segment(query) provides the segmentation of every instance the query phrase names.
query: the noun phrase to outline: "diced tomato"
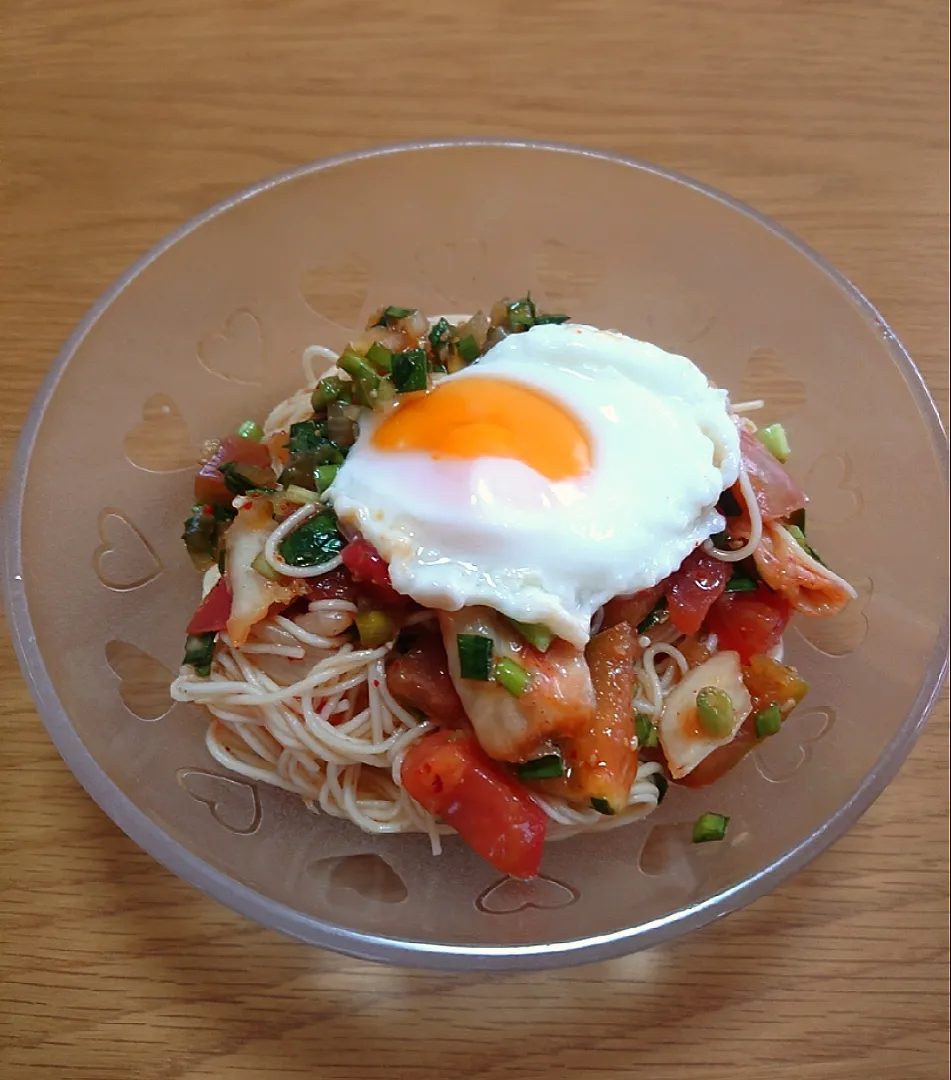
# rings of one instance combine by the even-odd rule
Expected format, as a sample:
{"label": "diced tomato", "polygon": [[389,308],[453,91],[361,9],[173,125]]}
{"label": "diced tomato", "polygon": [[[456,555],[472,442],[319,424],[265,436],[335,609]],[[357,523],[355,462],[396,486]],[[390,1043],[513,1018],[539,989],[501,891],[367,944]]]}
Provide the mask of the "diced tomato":
{"label": "diced tomato", "polygon": [[498,870],[518,878],[532,878],[539,872],[547,820],[546,815],[517,781],[486,755],[474,736],[461,732],[436,732],[415,742],[406,753],[401,772],[402,782],[409,794],[426,809],[453,827],[472,848]]}
{"label": "diced tomato", "polygon": [[266,445],[237,435],[231,435],[224,439],[211,459],[201,466],[195,478],[194,488],[196,502],[220,506],[230,504],[234,497],[227,487],[219,466],[227,462],[250,465],[262,469],[269,469],[271,464],[270,453]]}
{"label": "diced tomato", "polygon": [[802,489],[783,466],[756,437],[744,429],[740,429],[741,457],[762,514],[767,520],[784,518],[806,505],[806,496]]}
{"label": "diced tomato", "polygon": [[809,689],[809,685],[794,668],[783,664],[765,655],[754,655],[743,670],[743,680],[750,694],[754,712],[759,712],[774,704],[778,706],[784,718],[790,714],[796,705],[802,701]]}
{"label": "diced tomato", "polygon": [[717,636],[719,649],[737,651],[744,663],[749,663],[752,656],[767,652],[778,644],[790,617],[791,610],[787,601],[761,583],[753,593],[723,593],[712,606],[706,621],[706,628]]}
{"label": "diced tomato", "polygon": [[396,591],[392,586],[388,565],[373,545],[363,538],[359,537],[350,542],[343,550],[341,554],[344,566],[348,569],[356,581],[366,583],[373,587],[375,600],[382,605],[400,606],[409,602],[408,598]]}
{"label": "diced tomato", "polygon": [[728,563],[709,554],[699,545],[672,576],[667,588],[668,607],[670,619],[678,631],[686,635],[693,635],[698,632],[711,607],[724,590],[731,575],[731,568]]}
{"label": "diced tomato", "polygon": [[354,602],[356,589],[350,573],[345,567],[339,567],[333,570],[317,576],[303,579],[298,579],[306,583],[308,601],[332,599],[341,599]]}
{"label": "diced tomato", "polygon": [[387,685],[394,698],[405,707],[418,710],[428,717],[453,726],[468,726],[464,709],[449,672],[449,664],[441,635],[437,633],[425,633],[405,653],[398,656],[391,662],[387,670]]}
{"label": "diced tomato", "polygon": [[631,595],[616,597],[608,601],[603,610],[602,629],[608,629],[622,622],[627,622],[635,629],[654,608],[666,591],[668,578],[657,585]]}
{"label": "diced tomato", "polygon": [[204,598],[186,628],[187,634],[200,634],[224,630],[232,609],[232,594],[226,577],[222,576]]}

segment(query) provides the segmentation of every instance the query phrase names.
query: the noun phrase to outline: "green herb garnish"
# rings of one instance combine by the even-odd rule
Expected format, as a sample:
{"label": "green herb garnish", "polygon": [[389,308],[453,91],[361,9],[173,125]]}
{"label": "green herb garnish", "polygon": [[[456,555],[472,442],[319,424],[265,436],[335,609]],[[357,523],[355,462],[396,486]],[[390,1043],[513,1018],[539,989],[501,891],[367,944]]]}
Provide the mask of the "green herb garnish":
{"label": "green herb garnish", "polygon": [[518,765],[516,771],[519,780],[528,781],[559,778],[564,775],[564,762],[559,754],[550,754]]}
{"label": "green herb garnish", "polygon": [[471,634],[459,634],[457,638],[457,649],[461,678],[482,681],[489,681],[491,676],[493,645],[492,639],[483,635]]}
{"label": "green herb garnish", "polygon": [[279,552],[282,560],[290,566],[299,567],[308,567],[317,566],[328,561],[340,552],[344,545],[344,540],[338,531],[336,517],[331,511],[325,511],[311,517],[286,537],[279,545]]}
{"label": "green herb garnish", "polygon": [[392,373],[393,383],[398,393],[404,393],[425,390],[428,384],[427,360],[425,350],[421,349],[415,349],[395,354],[393,358]]}

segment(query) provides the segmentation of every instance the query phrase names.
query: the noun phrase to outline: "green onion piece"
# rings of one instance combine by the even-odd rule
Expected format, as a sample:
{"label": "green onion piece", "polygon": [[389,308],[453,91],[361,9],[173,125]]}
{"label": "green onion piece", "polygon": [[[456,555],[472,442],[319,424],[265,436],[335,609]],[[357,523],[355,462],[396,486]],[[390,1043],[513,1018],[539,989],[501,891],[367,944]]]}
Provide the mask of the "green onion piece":
{"label": "green onion piece", "polygon": [[352,352],[344,352],[337,362],[339,368],[352,378],[355,402],[363,407],[372,408],[376,392],[380,384],[380,376],[366,359]]}
{"label": "green onion piece", "polygon": [[693,843],[700,843],[724,840],[730,818],[717,813],[708,812],[700,815],[693,828],[692,837]]}
{"label": "green onion piece", "polygon": [[374,342],[367,351],[366,355],[366,359],[382,374],[390,372],[392,367],[393,354],[391,350],[378,342]]}
{"label": "green onion piece", "polygon": [[383,311],[383,317],[398,320],[403,319],[415,314],[418,309],[396,306],[388,306]]}
{"label": "green onion piece", "polygon": [[535,325],[562,324],[570,320],[570,316],[562,314],[549,313],[536,316]]}
{"label": "green onion piece", "polygon": [[669,782],[666,776],[661,773],[654,773],[650,778],[657,788],[658,792],[658,796],[657,801],[658,805],[662,802],[667,793],[669,786]]}
{"label": "green onion piece", "polygon": [[648,715],[643,713],[638,713],[635,717],[635,730],[639,748],[656,748],[659,743],[658,735],[656,726]]}
{"label": "green onion piece", "polygon": [[263,552],[261,552],[252,561],[251,568],[262,576],[271,581],[276,581],[280,580],[280,574],[268,561]]}
{"label": "green onion piece", "polygon": [[428,340],[434,351],[438,352],[447,345],[451,343],[453,332],[453,326],[448,320],[442,317],[434,324],[429,333]]}
{"label": "green onion piece", "polygon": [[315,470],[315,479],[318,493],[323,494],[331,485],[335,479],[339,471],[339,466],[334,464],[320,465]]}
{"label": "green onion piece", "polygon": [[495,680],[512,695],[516,697],[521,696],[528,688],[531,682],[531,674],[519,664],[507,657],[502,657],[495,663],[493,672]]}
{"label": "green onion piece", "polygon": [[[301,505],[320,502],[319,496],[314,491],[308,490],[297,485],[291,484],[283,494],[284,498],[290,502]],[[331,468],[336,469],[338,466],[322,466],[319,468]]]}
{"label": "green onion piece", "polygon": [[532,297],[530,295],[507,305],[507,319],[509,326],[513,329],[527,329],[536,324],[537,312]]}
{"label": "green onion piece", "polygon": [[289,435],[287,447],[290,455],[312,452],[319,448],[327,439],[327,425],[323,422],[319,422],[315,420],[308,420],[292,424],[289,429]]}
{"label": "green onion piece", "polygon": [[263,469],[257,466],[244,463],[226,462],[217,466],[224,479],[225,485],[229,492],[235,495],[242,495],[252,491],[272,491],[273,475],[269,470]]}
{"label": "green onion piece", "polygon": [[245,420],[237,427],[237,434],[241,437],[246,438],[255,442],[260,442],[264,435],[263,429],[255,420]]}
{"label": "green onion piece", "polygon": [[754,578],[740,574],[734,574],[728,582],[725,588],[725,592],[751,592],[756,591],[758,584]]}
{"label": "green onion piece", "polygon": [[557,754],[550,754],[518,765],[517,770],[518,779],[523,781],[540,780],[557,778],[564,775],[564,765],[561,756]]}
{"label": "green onion piece", "polygon": [[701,726],[713,738],[721,738],[732,733],[735,714],[732,702],[728,694],[723,690],[713,686],[705,686],[697,693],[696,704],[697,716]]}
{"label": "green onion piece", "polygon": [[757,738],[762,739],[776,734],[780,731],[782,723],[782,714],[778,705],[774,703],[755,715],[755,730]]}
{"label": "green onion piece", "polygon": [[395,354],[393,358],[392,373],[392,379],[397,391],[403,393],[425,390],[428,384],[427,357],[424,349],[415,349]]}
{"label": "green onion piece", "polygon": [[493,643],[491,638],[482,635],[468,634],[459,634],[457,638],[457,648],[461,678],[482,681],[489,681],[491,676],[491,667],[493,651]]}
{"label": "green onion piece", "polygon": [[354,617],[361,644],[364,648],[371,649],[377,648],[396,637],[397,627],[393,620],[386,612],[374,610],[372,611],[358,612]]}
{"label": "green onion piece", "polygon": [[310,518],[292,532],[279,545],[280,556],[287,564],[297,567],[317,566],[328,561],[339,553],[344,545],[344,540],[337,530],[336,516],[328,510]]}
{"label": "green onion piece", "polygon": [[311,400],[312,406],[315,412],[323,412],[332,402],[339,402],[347,404],[353,403],[353,384],[336,376],[328,376],[320,381],[314,389]]}
{"label": "green onion piece", "polygon": [[592,797],[590,800],[590,806],[599,813],[606,816],[615,816],[615,811],[607,799],[600,797]]}
{"label": "green onion piece", "polygon": [[643,634],[653,627],[667,622],[669,616],[667,598],[663,596],[648,615],[638,624],[637,629],[638,634]]}
{"label": "green onion piece", "polygon": [[457,344],[456,348],[461,359],[467,364],[472,362],[478,358],[480,354],[480,348],[475,338],[471,335],[465,335]]}
{"label": "green onion piece", "polygon": [[212,511],[201,504],[194,507],[192,514],[184,523],[182,538],[194,566],[198,570],[203,571],[213,564],[218,532],[218,524]]}
{"label": "green onion piece", "polygon": [[540,652],[545,653],[556,636],[544,624],[522,622],[511,618],[509,621],[522,637],[526,641]]}
{"label": "green onion piece", "polygon": [[786,529],[793,537],[802,548],[808,551],[809,547],[804,533],[801,527],[794,525],[787,525]]}
{"label": "green onion piece", "polygon": [[785,463],[791,455],[791,450],[783,424],[775,423],[756,431],[757,437],[772,455],[781,463]]}
{"label": "green onion piece", "polygon": [[216,639],[216,632],[207,633],[187,636],[183,663],[192,666],[199,677],[209,677]]}

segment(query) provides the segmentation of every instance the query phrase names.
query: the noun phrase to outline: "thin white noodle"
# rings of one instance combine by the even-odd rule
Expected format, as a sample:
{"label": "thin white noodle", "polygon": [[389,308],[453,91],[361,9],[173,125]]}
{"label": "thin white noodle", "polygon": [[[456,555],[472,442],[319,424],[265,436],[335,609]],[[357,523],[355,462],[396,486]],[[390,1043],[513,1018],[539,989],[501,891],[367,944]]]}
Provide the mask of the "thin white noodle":
{"label": "thin white noodle", "polygon": [[732,413],[736,414],[759,410],[766,406],[764,399],[752,399],[752,400],[731,404],[730,409]]}
{"label": "thin white noodle", "polygon": [[739,485],[750,516],[750,537],[746,543],[736,550],[728,551],[717,549],[710,538],[703,542],[704,549],[707,553],[724,562],[738,562],[752,555],[758,546],[762,537],[762,516],[747,473],[745,469],[741,464],[739,474]]}
{"label": "thin white noodle", "polygon": [[334,351],[324,346],[314,345],[304,349],[302,356],[302,366],[307,386],[312,388],[319,381],[313,369],[313,360],[319,358],[335,365],[339,355]]}
{"label": "thin white noodle", "polygon": [[305,578],[319,576],[342,565],[342,558],[338,555],[316,566],[296,567],[285,562],[278,552],[278,545],[307,520],[320,508],[319,504],[308,503],[302,506],[276,527],[265,542],[264,555],[268,563],[277,571],[286,577]]}

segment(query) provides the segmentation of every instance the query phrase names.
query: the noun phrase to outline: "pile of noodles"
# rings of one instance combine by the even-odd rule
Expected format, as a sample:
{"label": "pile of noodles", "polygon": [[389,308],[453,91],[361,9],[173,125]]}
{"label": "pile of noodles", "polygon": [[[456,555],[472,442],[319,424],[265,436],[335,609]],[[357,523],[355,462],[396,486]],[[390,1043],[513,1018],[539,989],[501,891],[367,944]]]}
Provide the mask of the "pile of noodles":
{"label": "pile of noodles", "polygon": [[[211,717],[205,740],[211,756],[230,772],[298,794],[309,809],[351,821],[368,833],[428,833],[434,852],[440,851],[440,835],[453,831],[438,822],[406,793],[400,782],[401,764],[410,744],[435,727],[401,707],[389,692],[384,671],[390,646],[371,649],[355,647],[348,632],[357,607],[345,599],[312,601],[306,613],[292,618],[276,613],[255,625],[246,644],[236,647],[225,632],[220,634],[209,677],[200,677],[186,666],[171,687],[173,699],[203,705]],[[552,821],[551,837],[617,827],[650,813],[657,805],[661,790],[652,778],[664,771],[658,762],[640,762],[625,812],[611,817],[532,791],[532,796]],[[665,698],[689,665],[676,634],[668,626],[639,640],[645,651],[635,665],[636,693],[633,709],[656,720],[663,711]],[[311,417],[312,360],[335,361],[336,354],[316,346],[303,354],[308,385],[273,409],[264,427],[266,437]],[[750,515],[750,539],[740,548],[724,553],[707,542],[707,550],[728,562],[751,556],[762,536],[761,516],[748,478],[741,467],[739,485]],[[272,559],[276,543],[312,511],[304,506],[272,534],[265,557]],[[324,573],[339,564],[339,558],[316,569],[296,570],[297,575]],[[734,406],[734,413],[760,406],[760,401]],[[436,616],[425,610],[412,617],[420,622]],[[715,641],[707,641],[706,650],[715,650]],[[283,561],[275,569],[288,572]]]}

